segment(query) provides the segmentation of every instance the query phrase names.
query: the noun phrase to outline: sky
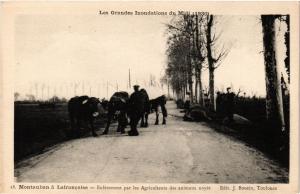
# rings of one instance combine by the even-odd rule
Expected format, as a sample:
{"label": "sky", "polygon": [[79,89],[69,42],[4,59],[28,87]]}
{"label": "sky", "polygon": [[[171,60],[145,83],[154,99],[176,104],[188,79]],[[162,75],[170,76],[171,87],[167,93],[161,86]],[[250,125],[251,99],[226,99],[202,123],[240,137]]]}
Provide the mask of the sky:
{"label": "sky", "polygon": [[[41,98],[46,98],[55,94],[62,97],[68,97],[85,93],[100,97],[109,97],[116,89],[131,91],[128,87],[128,74],[130,68],[132,84],[138,84],[147,89],[151,99],[167,92],[165,87],[161,89],[147,86],[150,74],[154,75],[157,81],[163,76],[167,61],[166,54],[166,29],[165,24],[171,20],[170,16],[106,16],[84,15],[20,15],[15,22],[15,90],[23,95],[32,93]],[[259,16],[216,16],[215,32],[221,35],[218,44],[230,48],[230,52],[215,72],[215,88],[221,90],[231,85],[235,91],[240,89],[250,95],[265,96],[265,80],[263,56],[262,31]],[[208,72],[204,71],[203,83],[208,86]],[[283,54],[279,54],[279,59],[283,61]],[[279,32],[278,37],[283,36]],[[284,53],[283,48],[279,52]]]}

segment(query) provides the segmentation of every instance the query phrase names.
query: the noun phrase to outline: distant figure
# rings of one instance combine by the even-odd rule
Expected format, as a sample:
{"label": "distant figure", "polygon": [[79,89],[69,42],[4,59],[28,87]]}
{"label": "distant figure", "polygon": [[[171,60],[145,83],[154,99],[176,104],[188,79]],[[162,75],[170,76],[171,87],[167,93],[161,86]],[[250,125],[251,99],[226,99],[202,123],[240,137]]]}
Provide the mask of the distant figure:
{"label": "distant figure", "polygon": [[185,96],[185,100],[184,107],[185,111],[188,111],[190,108],[190,94],[188,91]]}
{"label": "distant figure", "polygon": [[232,91],[231,93],[231,87],[228,87],[227,90],[226,97],[225,95],[226,99],[225,97],[226,103],[225,109],[226,113],[227,118],[228,116],[229,122],[233,122],[234,105],[234,99],[235,95]]}
{"label": "distant figure", "polygon": [[217,117],[220,119],[222,119],[227,116],[226,113],[227,106],[226,103],[227,105],[226,98],[226,94],[224,93],[222,93],[218,91],[217,93],[216,102],[216,109]]}
{"label": "distant figure", "polygon": [[186,100],[184,104],[184,108],[186,112],[187,111],[190,109],[190,101],[188,100]]}
{"label": "distant figure", "polygon": [[218,117],[221,117],[221,113],[222,107],[221,105],[222,101],[222,97],[220,92],[219,91],[215,94],[217,94],[216,99],[216,112]]}
{"label": "distant figure", "polygon": [[129,136],[138,136],[139,134],[138,130],[137,129],[137,125],[139,121],[142,117],[144,113],[145,109],[145,103],[147,99],[143,93],[139,91],[139,86],[134,84],[133,89],[134,87],[134,91],[131,95],[129,99],[128,108],[128,112],[130,119],[130,123],[131,129],[128,133]]}
{"label": "distant figure", "polygon": [[68,103],[68,108],[71,124],[71,128],[73,129],[75,128],[75,124],[76,122],[77,133],[79,136],[79,131],[81,123],[82,122],[89,123],[92,133],[93,136],[97,136],[96,131],[95,133],[94,125],[93,123],[95,118],[99,116],[100,109],[99,111],[99,109],[101,105],[99,99],[94,97],[82,96],[78,96],[71,98]]}

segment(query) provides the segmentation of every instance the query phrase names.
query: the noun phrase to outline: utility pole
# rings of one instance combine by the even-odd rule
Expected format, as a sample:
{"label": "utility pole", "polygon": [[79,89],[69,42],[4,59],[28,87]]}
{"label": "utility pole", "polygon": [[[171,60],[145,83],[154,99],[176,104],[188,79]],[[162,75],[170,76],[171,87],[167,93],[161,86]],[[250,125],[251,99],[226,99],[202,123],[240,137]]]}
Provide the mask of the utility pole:
{"label": "utility pole", "polygon": [[48,84],[47,89],[47,97],[48,101],[50,97],[49,91],[50,93],[50,89]]}
{"label": "utility pole", "polygon": [[38,100],[38,83],[33,84],[35,85],[36,100],[37,98]]}
{"label": "utility pole", "polygon": [[170,90],[169,85],[169,81],[167,79],[167,86],[168,94],[168,98],[170,98],[170,91],[169,88]]}
{"label": "utility pole", "polygon": [[100,84],[98,82],[98,86],[97,91],[98,89],[97,94],[99,98],[100,96]]}
{"label": "utility pole", "polygon": [[107,96],[107,100],[108,98],[108,82],[107,80],[106,90]]}
{"label": "utility pole", "polygon": [[130,67],[129,70],[129,88],[131,88],[131,80]]}
{"label": "utility pole", "polygon": [[83,96],[85,92],[85,88],[84,81],[82,81],[82,94]]}
{"label": "utility pole", "polygon": [[69,96],[68,88],[68,84],[67,83],[65,87],[66,91],[66,98],[70,97]]}
{"label": "utility pole", "polygon": [[42,101],[44,98],[44,91],[45,85],[43,83],[41,87],[42,95]]}

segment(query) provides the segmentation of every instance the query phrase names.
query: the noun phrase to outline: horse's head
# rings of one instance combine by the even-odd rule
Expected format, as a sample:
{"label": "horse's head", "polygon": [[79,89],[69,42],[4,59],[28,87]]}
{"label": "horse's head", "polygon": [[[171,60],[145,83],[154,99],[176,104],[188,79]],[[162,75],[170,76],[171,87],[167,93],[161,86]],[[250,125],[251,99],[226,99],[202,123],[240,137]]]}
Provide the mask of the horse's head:
{"label": "horse's head", "polygon": [[108,105],[109,101],[103,98],[100,103],[102,106],[104,110],[108,110]]}
{"label": "horse's head", "polygon": [[90,97],[87,102],[88,108],[89,106],[89,111],[90,111],[93,117],[98,117],[101,112],[102,112],[101,107],[102,109],[100,102],[100,100],[99,99],[94,97]]}

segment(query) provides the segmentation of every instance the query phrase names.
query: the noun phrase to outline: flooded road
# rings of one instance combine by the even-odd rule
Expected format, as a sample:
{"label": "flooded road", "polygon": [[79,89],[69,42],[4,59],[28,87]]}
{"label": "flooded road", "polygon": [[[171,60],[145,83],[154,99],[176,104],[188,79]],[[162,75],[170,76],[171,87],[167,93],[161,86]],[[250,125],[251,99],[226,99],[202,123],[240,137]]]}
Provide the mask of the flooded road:
{"label": "flooded road", "polygon": [[[288,178],[288,173],[286,169],[282,168],[275,162],[256,149],[247,146],[242,142],[217,132],[204,123],[188,122],[184,122],[180,116],[184,113],[179,113],[173,102],[168,102],[167,108],[170,114],[167,119],[167,125],[154,125],[154,113],[149,118],[149,127],[140,129],[140,135],[132,137],[116,133],[116,125],[112,126],[109,134],[105,136],[91,137],[72,140],[56,146],[43,154],[35,156],[21,162],[15,170],[17,181],[24,182],[82,182],[131,183],[139,183],[143,182],[148,183],[268,183],[287,182]],[[104,130],[102,129],[97,133],[99,134]]]}

